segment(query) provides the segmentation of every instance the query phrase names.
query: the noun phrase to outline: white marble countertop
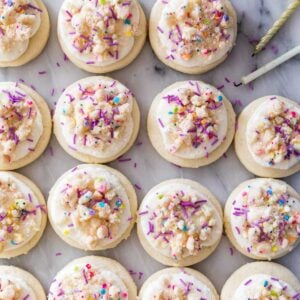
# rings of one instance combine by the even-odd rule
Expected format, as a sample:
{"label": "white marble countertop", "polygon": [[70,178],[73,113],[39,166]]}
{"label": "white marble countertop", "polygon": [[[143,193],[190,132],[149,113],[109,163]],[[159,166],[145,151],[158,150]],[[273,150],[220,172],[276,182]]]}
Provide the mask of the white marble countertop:
{"label": "white marble countertop", "polygon": [[[142,187],[137,193],[140,201],[149,189],[163,180],[179,177],[193,179],[208,187],[219,199],[224,204],[230,192],[241,182],[253,177],[239,162],[232,147],[224,157],[210,166],[194,170],[178,168],[163,160],[150,145],[146,130],[146,116],[152,100],[157,93],[170,84],[180,80],[191,79],[199,79],[219,87],[225,86],[221,89],[234,104],[236,112],[240,112],[243,107],[256,98],[270,94],[278,94],[300,102],[300,56],[295,58],[258,80],[250,87],[235,87],[232,82],[239,81],[241,76],[247,74],[255,68],[273,59],[276,55],[284,52],[300,43],[300,9],[296,12],[266,50],[257,57],[252,58],[252,42],[262,36],[287,5],[287,0],[232,0],[238,14],[239,32],[237,43],[230,56],[223,64],[207,74],[199,76],[187,76],[170,69],[158,61],[147,42],[140,56],[128,67],[120,71],[108,74],[124,83],[135,93],[142,112],[142,123],[138,140],[142,145],[134,147],[124,156],[133,160],[123,163],[115,162],[109,165],[120,170],[133,182]],[[56,19],[62,0],[44,0],[51,16],[52,26],[51,38],[45,50],[39,58],[23,67],[12,69],[0,69],[0,81],[16,81],[23,78],[28,85],[34,85],[39,93],[44,97],[52,108],[63,89],[73,82],[88,75],[69,62],[65,62],[56,35]],[[29,270],[40,279],[47,291],[54,276],[64,265],[73,259],[87,254],[69,246],[59,238],[48,223],[46,231],[39,245],[27,255],[8,261],[0,261],[4,264],[12,264]],[[40,159],[19,171],[36,182],[47,196],[50,188],[61,174],[80,163],[64,152],[53,136],[49,147]],[[113,250],[95,253],[116,259],[128,269],[145,274],[139,279],[138,274],[133,276],[138,286],[153,273],[163,267],[147,255],[139,243],[135,228],[130,238]],[[250,261],[236,251],[230,256],[230,244],[226,237],[223,237],[222,243],[211,257],[194,267],[209,277],[219,291],[230,274],[240,266]],[[300,275],[300,247],[278,261],[288,267],[296,274]],[[300,174],[284,179],[300,192]],[[154,0],[141,0],[148,17]],[[46,75],[39,75],[38,71],[47,71]],[[231,83],[226,82],[225,77],[229,79]],[[56,92],[51,96],[52,88]],[[137,162],[137,168],[133,167]]]}

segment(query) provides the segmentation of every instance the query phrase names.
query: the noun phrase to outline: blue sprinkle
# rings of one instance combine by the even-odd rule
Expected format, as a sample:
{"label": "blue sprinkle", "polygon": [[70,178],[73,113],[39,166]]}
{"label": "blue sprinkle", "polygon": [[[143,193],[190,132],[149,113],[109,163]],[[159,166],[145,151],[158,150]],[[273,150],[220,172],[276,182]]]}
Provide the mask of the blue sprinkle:
{"label": "blue sprinkle", "polygon": [[279,201],[279,205],[282,206],[285,204],[285,200],[281,199]]}
{"label": "blue sprinkle", "polygon": [[267,287],[268,285],[268,281],[264,281],[264,287]]}
{"label": "blue sprinkle", "polygon": [[287,222],[288,221],[290,217],[289,215],[285,215],[284,218]]}
{"label": "blue sprinkle", "polygon": [[106,294],[106,290],[105,289],[101,289],[100,292],[101,296],[102,295]]}
{"label": "blue sprinkle", "polygon": [[188,231],[188,229],[186,225],[183,226],[183,230],[184,232]]}
{"label": "blue sprinkle", "polygon": [[116,206],[119,207],[122,205],[122,202],[119,198],[116,202]]}
{"label": "blue sprinkle", "polygon": [[220,94],[218,97],[218,101],[222,101],[223,99],[223,98]]}
{"label": "blue sprinkle", "polygon": [[124,24],[130,25],[131,24],[131,20],[129,19],[125,19]]}
{"label": "blue sprinkle", "polygon": [[105,202],[99,202],[98,205],[102,208],[106,207],[105,206]]}
{"label": "blue sprinkle", "polygon": [[272,189],[268,189],[267,192],[269,195],[273,195],[273,193]]}
{"label": "blue sprinkle", "polygon": [[113,102],[116,104],[118,104],[120,100],[120,98],[116,96],[115,98],[114,96]]}

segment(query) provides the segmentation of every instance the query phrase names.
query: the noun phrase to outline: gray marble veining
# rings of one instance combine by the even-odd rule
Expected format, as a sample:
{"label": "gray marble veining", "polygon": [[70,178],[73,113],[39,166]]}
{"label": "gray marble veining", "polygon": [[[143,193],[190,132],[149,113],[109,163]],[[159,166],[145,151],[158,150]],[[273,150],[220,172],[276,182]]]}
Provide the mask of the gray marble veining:
{"label": "gray marble veining", "polygon": [[[237,88],[233,85],[234,81],[238,82],[241,76],[246,74],[296,45],[300,44],[300,10],[297,11],[263,53],[252,59],[253,42],[261,37],[286,7],[288,0],[232,0],[238,14],[239,26],[239,33],[236,45],[228,59],[219,67],[206,74],[199,76],[189,76],[173,71],[158,61],[147,42],[140,56],[129,66],[122,70],[108,74],[127,85],[136,94],[142,113],[142,123],[138,140],[142,145],[133,147],[125,156],[133,160],[123,163],[115,162],[110,164],[126,174],[132,182],[141,186],[142,190],[137,191],[140,200],[150,188],[163,180],[179,177],[197,180],[214,192],[223,204],[231,191],[241,182],[254,176],[245,170],[238,160],[232,147],[225,156],[210,166],[195,170],[178,168],[163,160],[150,145],[146,130],[146,118],[149,107],[154,96],[164,88],[175,81],[190,79],[199,79],[219,87],[225,86],[221,89],[232,102],[237,113],[252,100],[268,94],[279,94],[300,102],[300,56],[295,58],[258,80],[251,86]],[[22,78],[29,84],[33,84],[44,97],[52,108],[63,89],[73,82],[89,75],[63,59],[63,54],[58,43],[56,33],[56,19],[62,0],[45,0],[51,16],[52,32],[47,48],[39,58],[25,66],[14,69],[0,69],[0,81],[16,81]],[[4,264],[12,264],[29,270],[41,280],[46,290],[56,273],[71,260],[86,254],[67,245],[57,237],[49,224],[39,245],[27,255],[9,261],[0,261]],[[58,144],[54,137],[50,144],[55,156],[50,155],[50,147],[41,158],[29,166],[20,170],[39,185],[47,198],[49,190],[57,178],[65,171],[80,163],[66,154]],[[127,268],[144,274],[142,278],[134,277],[138,287],[150,274],[164,267],[147,255],[140,245],[134,230],[130,238],[115,249],[95,254],[115,258]],[[193,267],[209,276],[219,291],[227,278],[236,268],[249,261],[235,250],[233,256],[229,255],[230,242],[224,237],[220,246],[208,259]],[[279,261],[300,276],[300,247]],[[300,192],[300,174],[284,179]],[[154,0],[141,0],[148,17]],[[37,75],[40,70],[47,70],[47,75]],[[56,92],[51,96],[52,88]],[[135,162],[138,168],[133,168]],[[231,81],[226,82],[225,77]],[[57,61],[61,66],[57,66]]]}

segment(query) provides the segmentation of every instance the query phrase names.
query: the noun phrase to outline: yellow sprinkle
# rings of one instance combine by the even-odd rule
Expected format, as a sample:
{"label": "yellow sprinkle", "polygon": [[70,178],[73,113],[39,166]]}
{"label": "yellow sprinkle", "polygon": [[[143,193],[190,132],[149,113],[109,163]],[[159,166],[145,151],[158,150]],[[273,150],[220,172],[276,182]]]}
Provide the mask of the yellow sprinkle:
{"label": "yellow sprinkle", "polygon": [[70,234],[70,230],[66,229],[63,231],[64,236],[65,235],[69,235]]}
{"label": "yellow sprinkle", "polygon": [[74,269],[75,272],[78,272],[79,271],[79,267],[77,266],[75,266]]}
{"label": "yellow sprinkle", "polygon": [[132,36],[132,32],[129,30],[125,32],[125,34],[127,37],[131,37]]}
{"label": "yellow sprinkle", "polygon": [[278,251],[278,247],[277,246],[273,246],[271,250],[273,251],[271,252],[277,252]]}
{"label": "yellow sprinkle", "polygon": [[106,2],[106,0],[100,0],[100,3],[104,5]]}

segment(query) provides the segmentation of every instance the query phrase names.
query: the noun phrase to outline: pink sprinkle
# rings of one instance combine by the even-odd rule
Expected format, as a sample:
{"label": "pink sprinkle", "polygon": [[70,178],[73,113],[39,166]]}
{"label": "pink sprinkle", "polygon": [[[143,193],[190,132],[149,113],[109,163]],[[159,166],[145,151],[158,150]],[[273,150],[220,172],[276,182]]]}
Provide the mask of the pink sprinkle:
{"label": "pink sprinkle", "polygon": [[245,286],[251,283],[253,281],[250,279],[246,282],[245,282],[244,286],[245,284]]}
{"label": "pink sprinkle", "polygon": [[49,149],[49,151],[51,156],[54,156],[54,153],[53,148],[50,144]]}
{"label": "pink sprinkle", "polygon": [[162,33],[164,33],[163,29],[161,27],[157,26],[158,31]]}
{"label": "pink sprinkle", "polygon": [[230,255],[233,256],[234,252],[233,248],[231,247],[229,248],[230,252]]}
{"label": "pink sprinkle", "polygon": [[55,89],[53,88],[51,91],[51,96],[53,97],[55,93]]}
{"label": "pink sprinkle", "polygon": [[161,119],[159,117],[158,120],[162,128],[164,128],[165,127]]}
{"label": "pink sprinkle", "polygon": [[60,252],[58,252],[54,255],[57,256],[61,256],[63,254]]}
{"label": "pink sprinkle", "polygon": [[134,187],[138,190],[142,190],[142,189],[138,184],[134,184]]}
{"label": "pink sprinkle", "polygon": [[117,160],[119,161],[117,162],[128,162],[132,160],[131,158],[122,158]]}
{"label": "pink sprinkle", "polygon": [[38,74],[41,75],[47,74],[47,71],[39,71]]}

